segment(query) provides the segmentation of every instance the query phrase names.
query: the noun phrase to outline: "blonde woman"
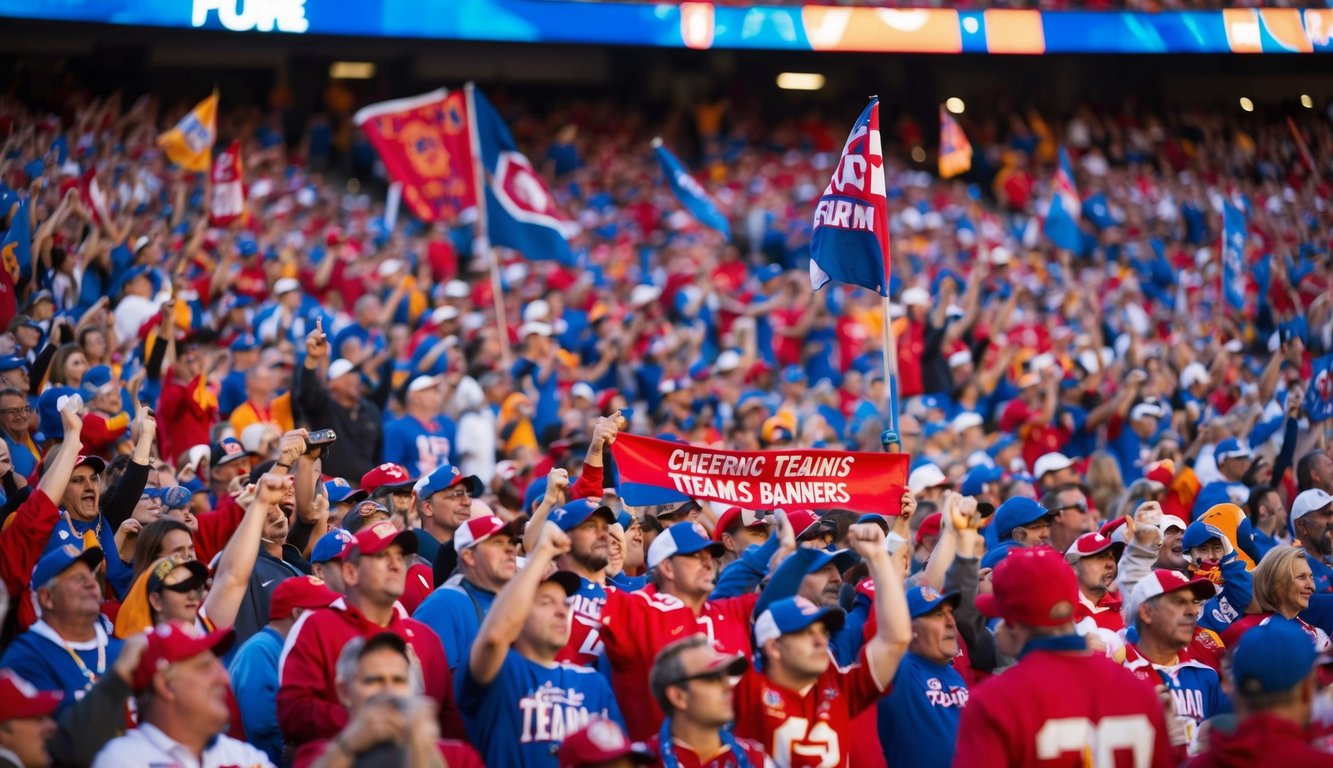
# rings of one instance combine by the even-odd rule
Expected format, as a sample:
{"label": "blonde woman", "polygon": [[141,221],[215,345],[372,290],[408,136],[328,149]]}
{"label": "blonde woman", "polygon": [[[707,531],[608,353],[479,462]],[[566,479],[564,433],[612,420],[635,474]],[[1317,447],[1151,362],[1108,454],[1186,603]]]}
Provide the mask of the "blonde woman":
{"label": "blonde woman", "polygon": [[1226,647],[1234,647],[1244,633],[1251,628],[1272,620],[1290,620],[1299,623],[1312,640],[1318,652],[1323,653],[1333,649],[1329,636],[1323,630],[1309,624],[1298,616],[1308,607],[1315,590],[1312,572],[1303,550],[1289,546],[1278,546],[1268,552],[1253,571],[1254,598],[1245,616],[1232,624],[1221,636]]}

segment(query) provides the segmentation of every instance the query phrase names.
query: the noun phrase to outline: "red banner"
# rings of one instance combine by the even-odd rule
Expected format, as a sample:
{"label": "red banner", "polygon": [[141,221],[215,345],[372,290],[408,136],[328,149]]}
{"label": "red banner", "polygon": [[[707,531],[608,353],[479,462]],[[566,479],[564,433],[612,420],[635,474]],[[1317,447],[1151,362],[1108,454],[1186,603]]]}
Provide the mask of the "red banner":
{"label": "red banner", "polygon": [[357,112],[353,120],[364,132],[379,154],[391,179],[403,185],[403,199],[415,216],[426,222],[455,219],[461,211],[475,206],[477,199],[471,148],[467,102],[464,91],[449,92],[441,89],[424,95],[374,104]]}
{"label": "red banner", "polygon": [[627,505],[642,506],[671,503],[685,497],[760,510],[779,508],[842,509],[896,516],[908,476],[909,458],[904,454],[809,450],[743,452],[706,448],[621,433],[611,447],[620,480],[620,493]]}
{"label": "red banner", "polygon": [[241,154],[239,141],[234,141],[228,148],[218,155],[213,164],[211,172],[212,180],[212,198],[210,202],[210,225],[217,227],[227,226],[237,219],[242,219],[246,213],[246,195],[244,184]]}

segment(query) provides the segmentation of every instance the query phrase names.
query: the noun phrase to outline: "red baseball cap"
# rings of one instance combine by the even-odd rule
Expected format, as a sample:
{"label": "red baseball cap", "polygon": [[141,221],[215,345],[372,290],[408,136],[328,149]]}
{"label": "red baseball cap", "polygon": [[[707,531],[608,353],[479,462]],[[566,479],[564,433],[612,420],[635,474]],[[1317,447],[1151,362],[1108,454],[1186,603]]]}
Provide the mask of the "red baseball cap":
{"label": "red baseball cap", "polygon": [[1072,543],[1065,553],[1065,560],[1071,564],[1085,557],[1092,556],[1112,548],[1116,549],[1115,555],[1117,562],[1125,547],[1125,542],[1116,541],[1099,532],[1090,532],[1081,535]]}
{"label": "red baseball cap", "polygon": [[830,521],[825,520],[811,510],[791,510],[786,513],[787,518],[793,529],[795,537],[799,540],[808,537],[812,538],[822,532],[836,533],[836,526]]}
{"label": "red baseball cap", "polygon": [[1130,604],[1141,605],[1148,600],[1162,595],[1182,590],[1190,590],[1197,600],[1209,600],[1217,594],[1218,589],[1212,581],[1204,577],[1191,578],[1177,571],[1165,569],[1156,569],[1136,584],[1130,596]]}
{"label": "red baseball cap", "polygon": [[290,618],[292,610],[297,608],[312,609],[327,607],[342,597],[330,588],[323,580],[313,576],[302,576],[283,580],[274,589],[270,599],[269,621],[281,620]]}
{"label": "red baseball cap", "polygon": [[915,544],[920,545],[925,536],[938,536],[941,530],[942,520],[942,514],[938,511],[927,516],[922,522],[915,535]]}
{"label": "red baseball cap", "polygon": [[475,546],[496,534],[507,530],[512,538],[518,538],[520,534],[518,524],[507,522],[494,514],[470,519],[455,531],[453,546],[456,551],[460,552]]}
{"label": "red baseball cap", "polygon": [[343,548],[340,557],[344,560],[353,550],[357,550],[363,555],[374,555],[383,551],[393,544],[398,544],[406,554],[413,554],[418,551],[419,543],[414,533],[410,530],[399,530],[389,521],[383,520],[357,532]]}
{"label": "red baseball cap", "polygon": [[402,490],[410,490],[415,481],[403,466],[391,463],[384,463],[370,470],[363,475],[360,482],[361,489],[371,494],[382,488],[386,488],[391,491]]}
{"label": "red baseball cap", "polygon": [[147,633],[147,644],[134,675],[132,689],[137,692],[149,688],[156,673],[175,663],[187,660],[207,651],[211,651],[220,656],[228,650],[236,638],[231,628],[220,629],[207,634],[200,634],[192,626],[176,621],[170,621],[156,626]]}
{"label": "red baseball cap", "polygon": [[1078,597],[1078,584],[1076,575],[1060,554],[1049,547],[1014,548],[1008,556],[995,567],[992,573],[993,593],[977,595],[975,602],[977,609],[986,616],[1038,627],[1056,626],[1072,621]]}
{"label": "red baseball cap", "polygon": [[18,719],[34,718],[50,716],[56,711],[63,697],[63,691],[41,691],[11,670],[0,670],[0,723]]}
{"label": "red baseball cap", "polygon": [[759,528],[766,527],[766,523],[753,511],[734,506],[724,511],[718,519],[714,529],[712,537],[714,541],[721,542],[723,534],[736,525],[738,518],[740,521],[740,525],[747,528]]}
{"label": "red baseball cap", "polygon": [[592,721],[583,729],[565,738],[559,750],[558,757],[559,768],[578,768],[606,763],[626,757],[644,765],[653,762],[649,755],[636,750],[619,725],[612,721],[600,718]]}

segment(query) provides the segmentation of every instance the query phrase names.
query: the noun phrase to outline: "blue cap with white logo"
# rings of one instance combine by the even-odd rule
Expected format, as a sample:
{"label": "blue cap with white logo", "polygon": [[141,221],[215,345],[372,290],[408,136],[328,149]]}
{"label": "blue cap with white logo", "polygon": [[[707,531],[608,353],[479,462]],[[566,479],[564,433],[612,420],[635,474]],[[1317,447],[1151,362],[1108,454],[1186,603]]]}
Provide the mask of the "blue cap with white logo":
{"label": "blue cap with white logo", "polygon": [[103,550],[96,546],[84,549],[75,544],[65,544],[54,549],[47,553],[37,562],[31,577],[30,588],[36,590],[61,574],[78,562],[83,562],[94,571],[104,558]]}
{"label": "blue cap with white logo", "polygon": [[599,514],[609,525],[618,521],[610,508],[588,498],[574,500],[550,512],[548,519],[565,532],[572,530],[593,516]]}

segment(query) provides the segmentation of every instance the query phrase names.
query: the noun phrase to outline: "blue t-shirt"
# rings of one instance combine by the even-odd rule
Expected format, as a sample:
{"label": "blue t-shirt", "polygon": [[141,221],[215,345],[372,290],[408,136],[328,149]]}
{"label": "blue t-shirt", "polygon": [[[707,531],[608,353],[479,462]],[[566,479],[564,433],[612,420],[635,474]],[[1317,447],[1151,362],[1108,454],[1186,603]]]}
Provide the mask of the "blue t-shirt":
{"label": "blue t-shirt", "polygon": [[267,626],[245,641],[236,652],[229,667],[232,688],[236,695],[247,741],[265,752],[274,765],[283,765],[284,744],[276,713],[276,698],[279,687],[279,662],[284,640],[272,627]]}
{"label": "blue t-shirt", "polygon": [[457,675],[457,670],[466,666],[468,654],[480,628],[481,623],[494,601],[495,594],[463,580],[458,583],[442,586],[426,598],[412,616],[430,627],[440,638],[445,650],[450,669]]}
{"label": "blue t-shirt", "polygon": [[[122,646],[122,641],[109,634],[109,625],[99,625],[97,640],[85,643],[65,643],[44,623],[40,622],[16,638],[0,658],[0,668],[12,670],[40,691],[61,691],[64,695],[55,713],[57,717],[68,707],[85,695],[101,677],[109,674]],[[104,641],[104,650],[98,650]]]}
{"label": "blue t-shirt", "polygon": [[398,464],[406,468],[410,476],[416,478],[423,477],[444,463],[455,463],[456,424],[446,416],[438,416],[428,424],[424,424],[411,415],[405,415],[400,418],[389,421],[384,427],[382,456],[384,461]]}
{"label": "blue t-shirt", "polygon": [[961,716],[969,697],[969,692],[963,679],[951,663],[939,664],[912,653],[906,653],[893,680],[891,691],[877,705],[878,733],[889,766],[946,767],[952,764]]}
{"label": "blue t-shirt", "polygon": [[234,410],[246,401],[247,397],[245,382],[247,371],[243,370],[232,370],[223,378],[218,396],[220,417],[224,419],[229,417]]}
{"label": "blue t-shirt", "polygon": [[1117,435],[1108,442],[1108,448],[1116,459],[1120,469],[1123,481],[1127,486],[1137,480],[1143,477],[1144,456],[1142,441],[1127,422],[1121,424]]}
{"label": "blue t-shirt", "polygon": [[492,766],[556,767],[558,750],[566,737],[585,727],[594,718],[610,719],[624,728],[624,721],[607,679],[592,669],[559,662],[549,667],[527,659],[511,648],[496,678],[485,686],[473,680],[468,665],[462,665],[463,674],[458,677],[457,705],[463,714],[468,735],[473,745],[481,745],[484,764]]}
{"label": "blue t-shirt", "polygon": [[86,531],[95,531],[98,542],[103,551],[106,565],[107,582],[116,596],[122,599],[127,595],[133,580],[133,574],[130,568],[121,561],[115,541],[115,532],[110,523],[100,514],[92,521],[77,520],[62,510],[60,519],[57,523],[43,552],[44,555],[65,544],[81,544]]}

